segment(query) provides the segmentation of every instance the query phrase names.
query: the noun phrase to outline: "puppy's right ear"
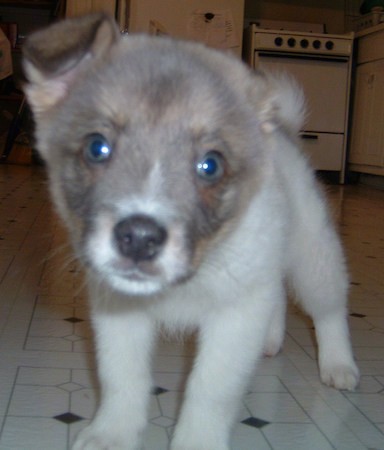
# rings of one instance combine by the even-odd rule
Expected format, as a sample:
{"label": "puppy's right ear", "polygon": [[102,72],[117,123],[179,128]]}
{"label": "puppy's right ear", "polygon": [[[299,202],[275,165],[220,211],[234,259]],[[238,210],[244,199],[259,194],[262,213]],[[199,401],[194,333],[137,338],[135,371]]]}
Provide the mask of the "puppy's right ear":
{"label": "puppy's right ear", "polygon": [[85,16],[65,20],[35,33],[29,37],[23,47],[23,65],[27,81],[24,90],[31,106],[35,114],[43,113],[49,110],[65,97],[71,86],[81,70],[91,59],[102,58],[119,38],[119,31],[114,19],[103,13],[96,13]]}

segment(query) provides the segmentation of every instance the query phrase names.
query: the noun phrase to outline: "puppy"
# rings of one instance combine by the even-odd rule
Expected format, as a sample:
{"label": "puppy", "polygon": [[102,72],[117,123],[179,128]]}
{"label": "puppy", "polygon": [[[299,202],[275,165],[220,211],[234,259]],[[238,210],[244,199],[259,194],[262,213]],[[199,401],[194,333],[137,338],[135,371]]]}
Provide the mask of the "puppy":
{"label": "puppy", "polygon": [[101,391],[100,405],[92,423],[80,433],[73,447],[77,450],[117,449],[136,450],[141,448],[151,388],[150,361],[157,328],[162,326],[171,331],[199,329],[199,352],[185,392],[185,398],[171,446],[171,450],[229,450],[230,433],[242,395],[258,358],[264,353],[275,354],[283,346],[286,280],[292,284],[304,309],[314,321],[318,343],[320,375],[323,383],[341,389],[354,389],[358,382],[358,371],[352,355],[347,322],[347,275],[342,249],[313,176],[298,148],[297,134],[303,118],[301,93],[287,81],[255,73],[233,58],[197,44],[144,36],[121,37],[113,20],[99,13],[62,22],[31,36],[24,46],[24,65],[28,82],[24,88],[35,117],[38,148],[47,164],[53,200],[70,233],[76,253],[87,269]]}

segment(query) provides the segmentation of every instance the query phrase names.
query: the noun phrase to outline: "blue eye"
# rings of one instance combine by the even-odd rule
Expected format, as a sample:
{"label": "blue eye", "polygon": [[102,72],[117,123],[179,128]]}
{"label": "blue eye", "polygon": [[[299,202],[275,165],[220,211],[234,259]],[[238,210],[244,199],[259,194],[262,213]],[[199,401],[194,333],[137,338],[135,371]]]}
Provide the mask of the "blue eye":
{"label": "blue eye", "polygon": [[105,137],[100,134],[97,133],[89,135],[85,148],[85,155],[88,160],[93,163],[102,163],[106,161],[110,158],[112,153],[112,149],[109,143]]}
{"label": "blue eye", "polygon": [[223,156],[217,151],[213,150],[208,152],[201,161],[198,162],[196,166],[197,174],[203,179],[210,181],[215,181],[219,179],[224,173],[224,163]]}

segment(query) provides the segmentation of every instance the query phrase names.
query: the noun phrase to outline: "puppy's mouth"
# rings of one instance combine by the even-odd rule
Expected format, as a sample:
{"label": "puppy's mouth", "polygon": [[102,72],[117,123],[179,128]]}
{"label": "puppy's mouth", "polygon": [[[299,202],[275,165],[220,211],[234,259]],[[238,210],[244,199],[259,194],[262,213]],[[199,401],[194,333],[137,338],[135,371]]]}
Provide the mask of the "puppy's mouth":
{"label": "puppy's mouth", "polygon": [[162,291],[165,287],[164,279],[160,276],[156,276],[152,274],[148,274],[137,268],[135,268],[127,271],[113,270],[105,271],[103,274],[109,284],[115,289],[129,295],[137,295],[141,296],[146,295],[152,295]]}
{"label": "puppy's mouth", "polygon": [[129,281],[140,282],[144,282],[149,280],[153,278],[153,277],[146,274],[142,272],[137,269],[135,269],[125,272],[117,271],[113,273],[113,275]]}
{"label": "puppy's mouth", "polygon": [[109,271],[113,273],[113,274],[122,278],[136,280],[136,281],[145,280],[161,276],[161,273],[159,269],[156,264],[156,261],[152,261],[136,262],[130,259],[122,257],[118,257],[109,265]]}

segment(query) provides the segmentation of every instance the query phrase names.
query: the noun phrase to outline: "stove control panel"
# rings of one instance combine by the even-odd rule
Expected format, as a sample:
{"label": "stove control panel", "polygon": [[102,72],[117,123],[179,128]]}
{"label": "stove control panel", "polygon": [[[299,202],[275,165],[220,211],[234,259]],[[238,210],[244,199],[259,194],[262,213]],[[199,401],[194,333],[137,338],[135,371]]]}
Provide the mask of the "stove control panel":
{"label": "stove control panel", "polygon": [[306,33],[294,33],[286,31],[262,30],[254,28],[254,50],[280,51],[296,53],[305,53],[340,56],[349,56],[352,52],[353,34],[343,35],[312,34]]}

